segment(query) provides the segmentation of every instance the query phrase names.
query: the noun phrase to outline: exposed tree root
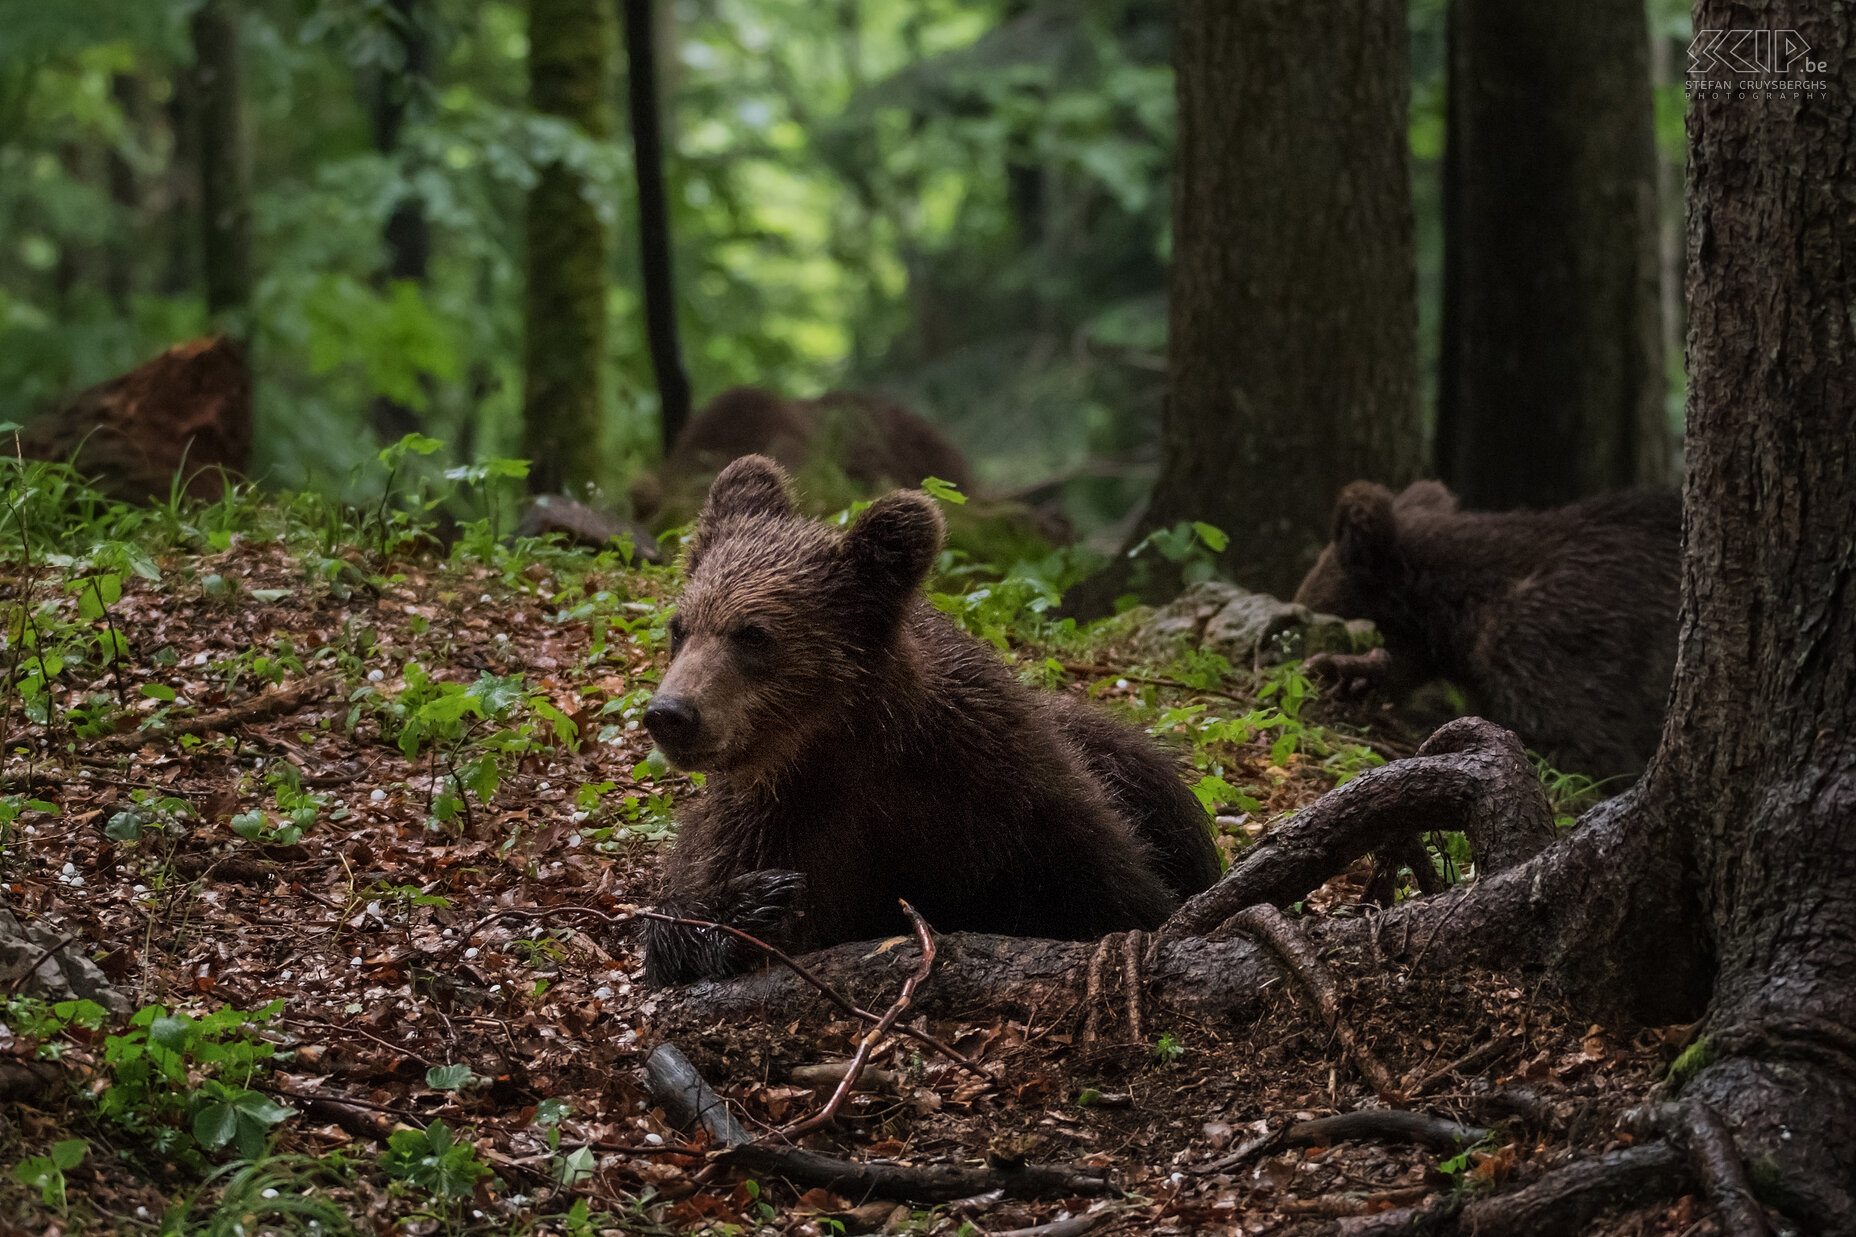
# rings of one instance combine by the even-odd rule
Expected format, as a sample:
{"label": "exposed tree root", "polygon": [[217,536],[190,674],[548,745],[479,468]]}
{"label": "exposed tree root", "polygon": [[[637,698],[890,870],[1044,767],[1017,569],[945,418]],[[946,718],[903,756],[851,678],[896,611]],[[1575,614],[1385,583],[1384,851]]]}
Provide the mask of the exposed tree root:
{"label": "exposed tree root", "polygon": [[1343,1014],[1338,987],[1314,950],[1275,907],[1265,904],[1248,908],[1232,918],[1233,924],[1266,940],[1290,970],[1316,1009],[1324,1025],[1337,1037],[1343,1049],[1381,1099],[1393,1104],[1404,1101],[1388,1069],[1380,1062]]}
{"label": "exposed tree root", "polygon": [[1707,1104],[1693,1101],[1647,1106],[1627,1114],[1627,1123],[1640,1134],[1661,1134],[1687,1151],[1723,1226],[1725,1237],[1770,1237],[1765,1213],[1753,1194],[1741,1156],[1723,1119]]}
{"label": "exposed tree root", "polygon": [[1319,799],[1294,818],[1277,826],[1243,857],[1218,884],[1188,900],[1160,931],[1165,939],[1208,935],[1242,909],[1260,903],[1285,904],[1295,901],[1367,852],[1398,851],[1421,833],[1445,828],[1467,834],[1480,872],[1488,874],[1521,865],[1556,840],[1551,811],[1525,750],[1511,733],[1480,718],[1462,718],[1436,730],[1414,757],[1372,770]]}
{"label": "exposed tree root", "polygon": [[1562,1168],[1519,1190],[1462,1204],[1458,1198],[1446,1198],[1424,1207],[1400,1209],[1338,1222],[1334,1230],[1338,1237],[1389,1237],[1417,1232],[1441,1235],[1462,1234],[1477,1237],[1581,1237],[1599,1213],[1610,1208],[1633,1205],[1686,1192],[1693,1182],[1688,1159],[1671,1144],[1660,1142],[1607,1154]]}
{"label": "exposed tree root", "polygon": [[804,1150],[747,1144],[720,1153],[710,1162],[761,1177],[772,1175],[804,1188],[821,1187],[855,1201],[880,1196],[909,1202],[938,1203],[999,1190],[1009,1198],[1024,1199],[1101,1195],[1114,1189],[1106,1177],[1097,1172],[1054,1165],[1025,1164],[1019,1167],[906,1165],[883,1161],[853,1162]]}

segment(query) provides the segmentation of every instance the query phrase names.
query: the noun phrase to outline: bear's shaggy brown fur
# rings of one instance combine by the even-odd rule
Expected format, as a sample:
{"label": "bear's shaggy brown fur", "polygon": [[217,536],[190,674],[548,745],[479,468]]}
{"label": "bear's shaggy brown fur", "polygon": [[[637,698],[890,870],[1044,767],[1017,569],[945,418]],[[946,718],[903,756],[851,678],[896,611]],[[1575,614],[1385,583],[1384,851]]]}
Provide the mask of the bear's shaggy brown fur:
{"label": "bear's shaggy brown fur", "polygon": [[1332,541],[1301,585],[1295,599],[1315,610],[1376,622],[1405,684],[1440,676],[1464,688],[1476,712],[1511,729],[1560,768],[1603,778],[1638,774],[1659,740],[1676,648],[1681,507],[1674,494],[1619,493],[1544,512],[1461,513],[1454,496],[1437,482],[1417,482],[1397,496],[1373,482],[1356,482],[1343,489],[1336,506]]}
{"label": "bear's shaggy brown fur", "polygon": [[649,521],[663,512],[675,520],[687,519],[709,479],[732,460],[754,453],[769,456],[794,473],[822,461],[835,465],[865,494],[887,485],[916,485],[932,475],[970,493],[973,481],[967,459],[928,421],[892,401],[859,392],[832,392],[812,400],[786,399],[758,387],[740,386],[723,392],[698,411],[683,429],[657,473],[640,477],[629,492],[636,518]]}
{"label": "bear's shaggy brown fur", "polygon": [[[934,502],[918,492],[896,491],[874,503],[845,531],[797,515],[784,472],[771,460],[753,455],[734,462],[714,481],[685,563],[686,582],[672,625],[672,661],[644,720],[666,756],[679,767],[709,774],[706,790],[682,812],[680,838],[670,860],[664,906],[688,917],[718,920],[799,948],[906,932],[897,898],[906,898],[937,928],[1078,939],[1161,923],[1182,898],[1208,886],[1220,874],[1205,815],[1169,760],[1148,739],[1071,698],[1027,688],[991,652],[929,605],[920,590],[942,542],[942,518]],[[647,944],[647,975],[656,984],[731,973],[752,963],[754,954],[724,934],[653,922]]]}

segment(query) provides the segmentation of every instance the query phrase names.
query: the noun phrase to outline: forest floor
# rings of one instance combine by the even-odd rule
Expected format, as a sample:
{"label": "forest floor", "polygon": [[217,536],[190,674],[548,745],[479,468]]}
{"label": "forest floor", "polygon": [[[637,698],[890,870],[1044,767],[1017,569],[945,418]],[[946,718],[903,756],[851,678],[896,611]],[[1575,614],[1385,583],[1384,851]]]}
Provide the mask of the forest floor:
{"label": "forest floor", "polygon": [[[1396,1076],[1431,1077],[1419,1109],[1478,1125],[1476,1099],[1498,1083],[1527,1085],[1556,1115],[1546,1128],[1503,1125],[1462,1151],[1362,1142],[1292,1148],[1258,1139],[1293,1122],[1378,1104],[1290,985],[1254,1025],[1185,1024],[1151,1010],[1143,1042],[1083,1041],[1076,1007],[1015,1019],[984,1010],[927,1028],[994,1072],[989,1086],[893,1042],[872,1063],[895,1076],[805,1145],[843,1156],[954,1164],[1024,1160],[1109,1168],[1121,1193],[1110,1199],[974,1199],[927,1208],[704,1173],[703,1137],[672,1128],[646,1091],[641,1064],[658,1039],[630,909],[649,903],[688,780],[653,762],[637,719],[661,664],[670,572],[548,547],[382,555],[294,532],[178,523],[148,558],[120,550],[16,564],[3,586],[10,619],[3,895],[15,914],[92,959],[142,1013],[129,1025],[11,995],[0,1034],[0,1062],[55,1058],[62,1081],[0,1108],[0,1225],[19,1232],[256,1232],[1003,1233],[1085,1216],[1044,1232],[1303,1233],[1442,1193],[1509,1187],[1621,1143],[1615,1116],[1668,1068],[1683,1028],[1622,1029],[1575,1023],[1543,992],[1421,952],[1412,966],[1341,977],[1352,1022]],[[1035,646],[1013,651],[1049,687],[1095,693],[1194,744],[1195,762],[1230,791],[1221,844],[1231,851],[1365,760],[1356,716],[1286,706],[1283,686],[1235,673],[1206,690],[1185,683],[1199,668],[1130,670],[1117,649],[1070,635],[1061,651]],[[717,1026],[678,1043],[756,1135],[815,1111],[828,1091],[790,1081],[793,1068],[849,1057],[853,1027],[831,1022]],[[1611,1218],[1608,1234],[1712,1233],[1697,1199]],[[1304,915],[1365,915],[1363,867],[1307,899]]]}

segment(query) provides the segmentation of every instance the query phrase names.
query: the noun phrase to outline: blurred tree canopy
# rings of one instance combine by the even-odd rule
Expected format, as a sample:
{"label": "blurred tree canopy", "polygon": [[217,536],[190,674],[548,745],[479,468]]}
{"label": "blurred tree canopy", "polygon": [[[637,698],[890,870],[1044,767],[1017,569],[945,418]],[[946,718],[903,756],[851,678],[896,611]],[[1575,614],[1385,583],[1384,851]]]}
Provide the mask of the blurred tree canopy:
{"label": "blurred tree canopy", "polygon": [[[656,20],[681,330],[696,402],[743,381],[801,397],[844,386],[883,386],[944,425],[990,484],[1004,489],[1067,473],[1078,526],[1098,529],[1146,494],[1163,391],[1175,106],[1166,0],[660,0]],[[613,131],[602,140],[529,108],[527,4],[493,0],[215,0],[236,13],[251,171],[251,344],[257,396],[257,472],[268,483],[338,489],[373,449],[382,406],[446,443],[452,462],[520,454],[525,202],[545,167],[569,168],[607,231],[604,485],[614,495],[658,453],[656,395],[645,341],[623,55],[611,57]],[[0,419],[17,421],[206,327],[197,136],[187,81],[197,0],[0,0]],[[1418,247],[1420,350],[1428,410],[1436,365],[1441,237],[1437,180],[1443,135],[1443,0],[1411,5],[1411,146]],[[386,225],[413,202],[425,228],[423,279],[397,276]],[[1680,149],[1680,55],[1659,100],[1659,139]],[[1666,42],[1681,37],[1686,17],[1674,0],[1653,0],[1653,26]],[[378,130],[383,89],[398,107],[390,142]]]}

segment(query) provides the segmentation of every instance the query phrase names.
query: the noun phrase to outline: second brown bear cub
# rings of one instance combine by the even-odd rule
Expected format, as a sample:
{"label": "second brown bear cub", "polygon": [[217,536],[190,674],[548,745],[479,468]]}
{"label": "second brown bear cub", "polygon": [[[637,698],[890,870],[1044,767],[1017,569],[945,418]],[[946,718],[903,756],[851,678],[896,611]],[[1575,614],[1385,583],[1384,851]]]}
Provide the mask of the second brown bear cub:
{"label": "second brown bear cub", "polygon": [[[1182,899],[1217,880],[1220,865],[1202,811],[1170,760],[1148,739],[1073,699],[1025,687],[993,653],[927,604],[920,589],[940,547],[944,523],[934,501],[915,491],[894,492],[872,504],[844,531],[797,515],[783,470],[762,456],[730,463],[711,488],[685,563],[685,586],[671,626],[672,660],[644,721],[665,755],[680,768],[709,774],[707,788],[680,815],[680,838],[669,862],[664,910],[733,925],[793,949],[906,932],[897,899],[906,898],[936,928],[1077,939],[1161,923]],[[754,952],[727,934],[653,922],[646,945],[647,978],[659,984],[734,973],[754,963]]]}

